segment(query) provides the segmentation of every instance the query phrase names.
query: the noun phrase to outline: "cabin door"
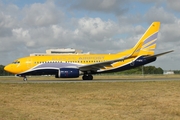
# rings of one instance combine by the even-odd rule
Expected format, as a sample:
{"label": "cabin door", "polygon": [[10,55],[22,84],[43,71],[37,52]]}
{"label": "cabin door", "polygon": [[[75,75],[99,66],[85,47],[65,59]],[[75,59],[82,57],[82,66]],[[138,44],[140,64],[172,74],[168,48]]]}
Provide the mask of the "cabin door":
{"label": "cabin door", "polygon": [[26,63],[27,68],[31,68],[32,66],[32,59],[31,58],[27,58]]}

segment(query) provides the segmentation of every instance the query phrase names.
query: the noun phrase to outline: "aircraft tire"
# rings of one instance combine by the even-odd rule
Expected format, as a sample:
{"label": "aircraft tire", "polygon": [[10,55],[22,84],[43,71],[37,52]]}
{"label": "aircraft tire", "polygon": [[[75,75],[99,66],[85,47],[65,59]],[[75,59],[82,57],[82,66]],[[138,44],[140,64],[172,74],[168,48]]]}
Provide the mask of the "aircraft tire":
{"label": "aircraft tire", "polygon": [[85,75],[83,75],[82,78],[83,80],[87,80],[87,76]]}
{"label": "aircraft tire", "polygon": [[93,80],[93,76],[92,75],[88,75],[88,80]]}
{"label": "aircraft tire", "polygon": [[27,81],[27,77],[25,77],[24,76],[23,81]]}
{"label": "aircraft tire", "polygon": [[93,76],[90,74],[86,75],[83,75],[82,78],[84,80],[93,80]]}

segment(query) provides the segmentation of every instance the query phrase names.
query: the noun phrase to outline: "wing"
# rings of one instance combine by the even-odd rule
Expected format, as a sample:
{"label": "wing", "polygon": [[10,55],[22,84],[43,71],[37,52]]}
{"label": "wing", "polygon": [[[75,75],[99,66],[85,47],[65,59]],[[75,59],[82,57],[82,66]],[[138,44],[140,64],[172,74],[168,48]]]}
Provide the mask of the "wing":
{"label": "wing", "polygon": [[143,43],[141,43],[135,48],[133,48],[131,53],[130,54],[117,59],[107,61],[103,62],[95,63],[82,66],[81,66],[78,68],[82,71],[96,71],[103,68],[108,67],[112,67],[112,64],[119,61],[124,61],[126,59],[130,58],[130,57],[138,54],[139,53]]}
{"label": "wing", "polygon": [[120,59],[111,60],[103,62],[96,63],[85,65],[78,68],[82,71],[87,71],[91,70],[92,71],[96,71],[102,68],[108,67],[112,67],[112,64],[116,62],[125,60],[126,59],[130,57],[128,56],[124,56],[126,57],[118,58]]}

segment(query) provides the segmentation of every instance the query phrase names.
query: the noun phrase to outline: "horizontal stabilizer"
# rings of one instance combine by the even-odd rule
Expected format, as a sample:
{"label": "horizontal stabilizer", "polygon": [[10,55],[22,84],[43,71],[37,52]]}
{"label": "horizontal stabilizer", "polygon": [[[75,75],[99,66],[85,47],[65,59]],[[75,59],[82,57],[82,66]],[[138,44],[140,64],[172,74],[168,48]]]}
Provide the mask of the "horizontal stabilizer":
{"label": "horizontal stabilizer", "polygon": [[171,50],[166,52],[161,53],[151,56],[147,56],[146,58],[148,59],[153,57],[157,57],[170,53],[174,51],[175,50]]}

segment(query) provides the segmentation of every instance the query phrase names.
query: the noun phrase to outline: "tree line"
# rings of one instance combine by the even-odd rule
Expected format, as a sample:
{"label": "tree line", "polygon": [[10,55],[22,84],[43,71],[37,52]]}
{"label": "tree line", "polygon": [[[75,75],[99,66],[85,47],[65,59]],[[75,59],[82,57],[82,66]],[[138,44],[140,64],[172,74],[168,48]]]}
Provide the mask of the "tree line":
{"label": "tree line", "polygon": [[180,70],[174,70],[174,74],[180,74]]}
{"label": "tree line", "polygon": [[154,66],[139,66],[141,67],[137,67],[132,69],[119,72],[117,73],[120,74],[163,74],[164,72],[162,68],[158,67],[157,68]]}

